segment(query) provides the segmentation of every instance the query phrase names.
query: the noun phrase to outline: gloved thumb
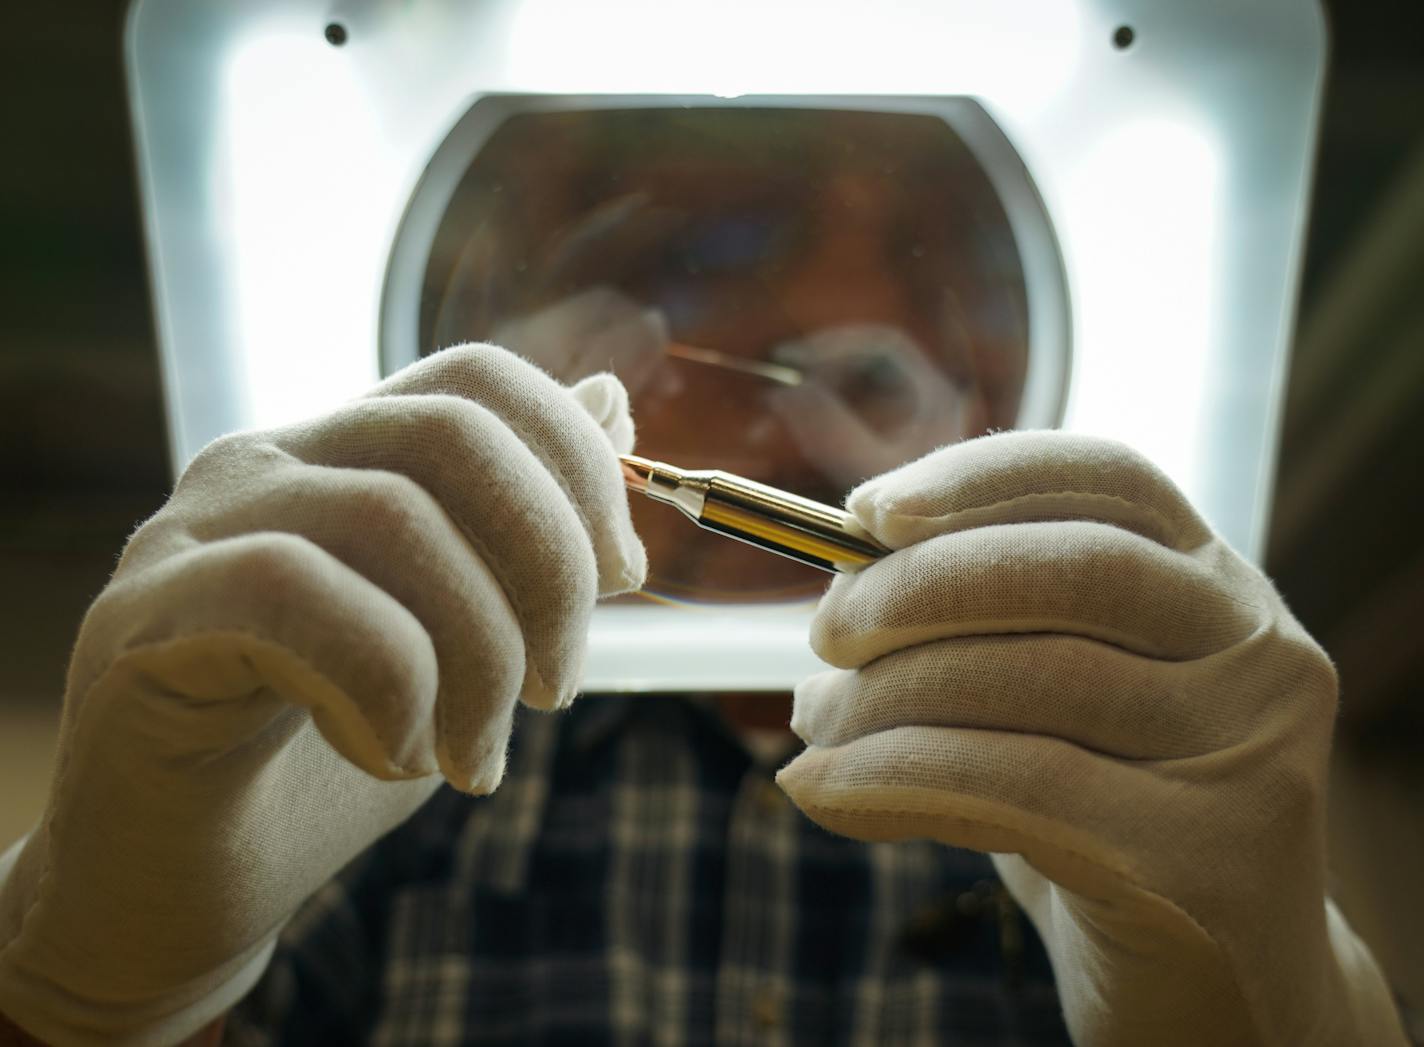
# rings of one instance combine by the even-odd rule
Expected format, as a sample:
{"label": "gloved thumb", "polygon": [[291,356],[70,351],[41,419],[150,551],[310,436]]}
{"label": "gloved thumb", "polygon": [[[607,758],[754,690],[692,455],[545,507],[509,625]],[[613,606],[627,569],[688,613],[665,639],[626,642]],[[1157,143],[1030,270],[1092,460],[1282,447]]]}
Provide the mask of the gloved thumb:
{"label": "gloved thumb", "polygon": [[584,378],[571,388],[571,394],[601,426],[618,454],[626,454],[632,451],[635,440],[635,431],[631,417],[627,392],[621,381],[613,374],[604,372]]}
{"label": "gloved thumb", "polygon": [[[576,383],[570,390],[572,396],[600,426],[617,454],[627,454],[634,448],[635,435],[626,388],[614,374],[605,372],[590,376]],[[622,548],[625,567],[619,579],[611,588],[604,586],[600,595],[606,596],[640,589],[646,578],[647,570],[646,553],[625,511]]]}

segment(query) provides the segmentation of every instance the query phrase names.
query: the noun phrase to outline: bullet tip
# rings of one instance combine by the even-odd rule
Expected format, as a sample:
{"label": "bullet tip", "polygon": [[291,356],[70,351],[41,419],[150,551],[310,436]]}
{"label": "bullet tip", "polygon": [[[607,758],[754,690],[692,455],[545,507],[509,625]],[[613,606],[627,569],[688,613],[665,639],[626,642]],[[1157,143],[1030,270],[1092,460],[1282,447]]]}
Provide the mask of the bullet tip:
{"label": "bullet tip", "polygon": [[647,459],[632,455],[620,455],[620,460],[624,480],[627,488],[640,493],[646,493],[649,479],[655,467],[655,463]]}

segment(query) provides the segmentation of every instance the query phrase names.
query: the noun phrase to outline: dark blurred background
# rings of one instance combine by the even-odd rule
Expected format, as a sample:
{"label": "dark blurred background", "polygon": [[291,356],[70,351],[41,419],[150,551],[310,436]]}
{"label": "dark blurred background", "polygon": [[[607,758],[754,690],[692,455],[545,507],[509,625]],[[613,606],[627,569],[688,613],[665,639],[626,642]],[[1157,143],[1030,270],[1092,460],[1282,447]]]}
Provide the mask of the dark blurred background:
{"label": "dark blurred background", "polygon": [[[1344,688],[1333,794],[1332,843],[1337,896],[1416,1008],[1424,1008],[1424,562],[1424,22],[1424,6],[1412,0],[1328,2],[1333,37],[1294,361],[1288,396],[1268,568],[1305,624],[1339,662]],[[170,483],[154,332],[149,303],[120,49],[124,2],[91,0],[83,5],[11,4],[0,18],[0,64],[4,101],[0,144],[0,507],[0,848],[24,831],[42,802],[69,643],[87,604],[102,586],[129,531],[161,504]]]}

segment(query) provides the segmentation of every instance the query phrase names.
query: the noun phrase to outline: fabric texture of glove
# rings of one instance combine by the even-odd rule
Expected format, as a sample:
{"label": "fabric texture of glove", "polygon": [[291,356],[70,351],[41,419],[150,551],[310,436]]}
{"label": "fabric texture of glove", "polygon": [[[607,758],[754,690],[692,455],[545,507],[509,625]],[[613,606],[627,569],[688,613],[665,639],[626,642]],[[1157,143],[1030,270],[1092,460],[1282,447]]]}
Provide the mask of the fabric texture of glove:
{"label": "fabric texture of glove", "polygon": [[597,597],[639,587],[646,569],[642,547],[632,527],[616,455],[633,444],[625,391],[611,375],[593,376],[570,390],[502,349],[472,346],[440,352],[394,376],[368,395],[315,422],[221,438],[193,460],[166,506],[133,535],[111,581],[86,615],[70,665],[56,774],[42,823],[0,862],[0,1011],[35,1036],[58,1043],[173,1043],[202,1027],[246,993],[267,962],[276,934],[301,901],[361,850],[413,812],[444,778],[472,793],[498,785],[516,701],[547,709],[567,705],[578,686],[589,618]]}
{"label": "fabric texture of glove", "polygon": [[835,579],[812,624],[812,646],[835,669],[808,679],[796,691],[793,726],[809,747],[778,776],[781,786],[808,815],[832,831],[867,840],[926,838],[990,853],[1047,944],[1071,1032],[1084,1045],[1385,1045],[1405,1042],[1388,989],[1366,950],[1326,900],[1324,821],[1327,758],[1336,704],[1334,669],[1263,576],[1215,537],[1162,472],[1119,443],[1061,433],[1027,432],[989,436],[945,449],[860,486],[846,503],[859,521],[896,552],[859,574]]}

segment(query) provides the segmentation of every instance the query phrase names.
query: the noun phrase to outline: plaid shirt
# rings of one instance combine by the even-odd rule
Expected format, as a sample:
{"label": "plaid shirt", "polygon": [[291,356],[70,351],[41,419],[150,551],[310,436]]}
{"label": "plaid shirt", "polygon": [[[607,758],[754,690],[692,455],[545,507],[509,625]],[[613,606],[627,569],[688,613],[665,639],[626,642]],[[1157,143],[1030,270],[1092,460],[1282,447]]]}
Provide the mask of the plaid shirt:
{"label": "plaid shirt", "polygon": [[774,768],[753,759],[710,709],[677,697],[593,697],[560,716],[520,712],[505,781],[491,797],[473,799],[447,789],[314,896],[286,928],[268,974],[229,1021],[229,1040],[240,1043],[439,1045],[446,1044],[1062,1044],[1068,1042],[1043,949],[982,856],[927,842],[864,844],[825,833],[797,811],[773,783]]}

